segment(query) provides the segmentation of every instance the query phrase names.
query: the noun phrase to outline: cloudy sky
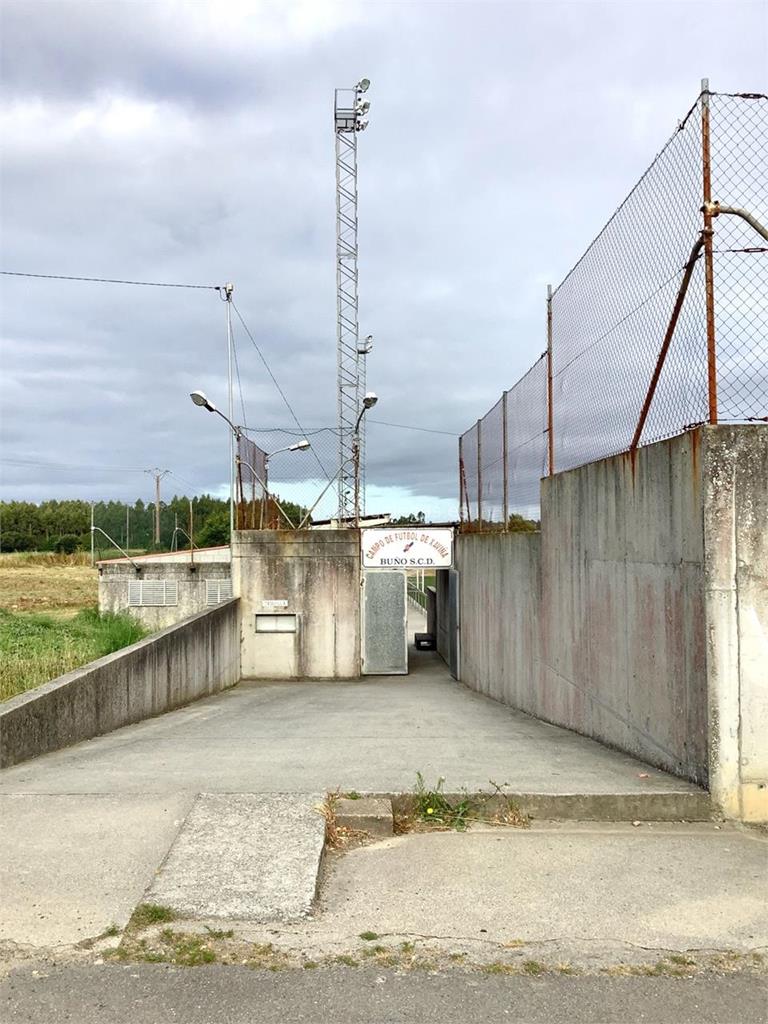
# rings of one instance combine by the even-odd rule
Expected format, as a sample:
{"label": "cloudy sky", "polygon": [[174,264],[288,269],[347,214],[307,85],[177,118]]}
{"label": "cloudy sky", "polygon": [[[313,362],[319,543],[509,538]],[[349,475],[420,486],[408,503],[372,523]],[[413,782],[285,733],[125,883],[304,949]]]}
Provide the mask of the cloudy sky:
{"label": "cloudy sky", "polygon": [[[417,511],[442,519],[456,514],[456,439],[544,350],[545,284],[559,282],[656,153],[695,98],[704,75],[718,91],[764,91],[768,80],[768,7],[765,2],[362,2],[87,2],[2,2],[2,270],[206,284],[235,283],[235,302],[305,428],[336,422],[333,89],[370,77],[370,127],[360,140],[360,330],[376,336],[367,379],[381,397],[373,419],[447,432],[428,433],[371,423],[368,440],[368,510]],[[215,292],[2,278],[2,498],[151,498],[147,466],[172,469],[172,490],[226,492],[228,475],[224,426],[191,405],[187,392],[200,386],[223,405],[226,400],[225,309]],[[237,321],[236,338],[247,422],[262,429],[293,425],[289,412]]]}

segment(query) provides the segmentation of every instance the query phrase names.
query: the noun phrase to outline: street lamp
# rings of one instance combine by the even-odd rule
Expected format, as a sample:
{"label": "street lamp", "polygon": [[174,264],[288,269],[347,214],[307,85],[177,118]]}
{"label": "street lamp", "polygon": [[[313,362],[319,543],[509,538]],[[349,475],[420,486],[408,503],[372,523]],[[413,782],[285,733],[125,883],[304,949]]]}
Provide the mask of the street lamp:
{"label": "street lamp", "polygon": [[[305,438],[293,444],[276,450],[270,453],[265,453],[264,463],[265,473],[264,483],[265,493],[268,481],[269,462],[275,455],[286,452],[293,451],[303,451],[308,450],[311,446],[311,442]],[[263,521],[264,507],[262,502],[261,515],[261,523],[263,528]]]}
{"label": "street lamp", "polygon": [[353,438],[354,482],[354,496],[355,526],[359,529],[360,515],[360,426],[365,413],[377,403],[379,397],[373,392],[367,392],[363,398],[362,407],[356,421]]}
{"label": "street lamp", "polygon": [[236,441],[239,440],[241,435],[241,429],[237,426],[212,403],[202,391],[197,390],[190,393],[190,398],[196,406],[204,408],[211,413],[215,413],[225,420],[232,430]]}
{"label": "street lamp", "polygon": [[[203,391],[197,390],[190,393],[190,398],[195,405],[219,416],[230,426],[235,443],[239,442],[241,435],[241,430],[209,400]],[[230,464],[230,535],[232,536],[235,524],[234,507],[234,466]],[[234,445],[230,444],[230,460],[234,454]]]}

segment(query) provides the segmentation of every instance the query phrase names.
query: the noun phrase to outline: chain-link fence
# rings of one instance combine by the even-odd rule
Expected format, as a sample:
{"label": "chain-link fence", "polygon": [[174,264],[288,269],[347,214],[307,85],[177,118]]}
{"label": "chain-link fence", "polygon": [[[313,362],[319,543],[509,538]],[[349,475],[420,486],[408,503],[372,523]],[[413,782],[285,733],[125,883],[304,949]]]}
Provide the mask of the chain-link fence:
{"label": "chain-link fence", "polygon": [[539,478],[680,433],[698,423],[758,420],[768,416],[768,160],[768,97],[754,94],[725,95],[703,92],[657,157],[571,271],[548,298],[547,352],[503,398],[460,439],[460,495],[462,520],[474,529],[519,526],[511,516],[538,519]]}
{"label": "chain-link fence", "polygon": [[[289,428],[255,428],[246,429],[239,442],[237,475],[238,523],[240,529],[288,528],[288,519],[296,526],[309,514],[308,524],[336,516],[338,506],[338,431],[329,427],[310,430],[305,433]],[[269,495],[269,502],[262,502],[265,486]],[[304,441],[309,441],[309,447],[302,445]]]}

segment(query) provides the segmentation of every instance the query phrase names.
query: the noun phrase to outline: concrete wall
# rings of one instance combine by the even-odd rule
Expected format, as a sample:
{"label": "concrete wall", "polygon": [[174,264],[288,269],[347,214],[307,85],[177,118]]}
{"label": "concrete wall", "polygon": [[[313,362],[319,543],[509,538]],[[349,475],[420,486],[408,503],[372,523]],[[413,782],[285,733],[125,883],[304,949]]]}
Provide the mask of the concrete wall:
{"label": "concrete wall", "polygon": [[747,821],[768,822],[768,426],[727,426],[705,429],[701,466],[706,484],[703,497],[704,569],[710,748],[710,788],[715,799],[729,816]]}
{"label": "concrete wall", "polygon": [[156,635],[65,675],[0,705],[0,769],[20,762],[170,710],[234,685],[240,678],[240,644],[239,601],[233,600],[199,614]]}
{"label": "concrete wall", "polygon": [[[136,560],[141,566],[141,573],[137,574],[134,566],[124,560],[99,563],[98,607],[101,612],[127,612],[149,629],[155,631],[184,620],[208,607],[206,580],[231,580],[231,570],[229,559],[199,562],[191,570],[188,554],[185,560]],[[176,582],[178,603],[174,605],[133,607],[129,605],[129,584],[138,580],[167,580]]]}
{"label": "concrete wall", "polygon": [[541,716],[539,675],[540,671],[540,578],[541,539],[538,533],[506,534],[465,534],[457,538],[457,565],[460,581],[461,679],[484,694],[532,714]]}
{"label": "concrete wall", "polygon": [[[237,531],[234,536],[232,569],[234,592],[240,596],[242,604],[242,675],[251,678],[360,678],[360,570],[359,531],[352,529],[314,531]],[[256,632],[256,615],[295,615],[295,632]]]}
{"label": "concrete wall", "polygon": [[541,535],[464,534],[457,541],[457,563],[461,576],[461,679],[472,687],[530,713],[623,749],[650,763],[710,787],[715,800],[728,815],[746,820],[768,820],[768,668],[768,540],[768,429],[760,426],[707,427],[640,449],[636,455],[608,458],[542,481]]}

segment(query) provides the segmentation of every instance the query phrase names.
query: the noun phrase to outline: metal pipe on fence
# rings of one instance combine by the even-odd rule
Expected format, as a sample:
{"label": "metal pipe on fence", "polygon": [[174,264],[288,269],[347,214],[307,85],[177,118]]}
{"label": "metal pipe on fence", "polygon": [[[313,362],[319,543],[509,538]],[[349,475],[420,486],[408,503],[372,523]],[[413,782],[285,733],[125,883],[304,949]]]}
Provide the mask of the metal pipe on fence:
{"label": "metal pipe on fence", "polygon": [[482,420],[478,418],[477,425],[477,518],[478,526],[482,527]]}
{"label": "metal pipe on fence", "polygon": [[459,519],[462,524],[464,521],[464,502],[466,494],[466,490],[463,455],[463,434],[458,439],[458,454],[459,476]]}
{"label": "metal pipe on fence", "polygon": [[548,449],[548,475],[554,475],[554,464],[553,397],[553,328],[552,305],[552,286],[548,284],[547,289],[547,427]]}
{"label": "metal pipe on fence", "polygon": [[718,421],[716,347],[715,327],[714,278],[711,178],[710,109],[709,79],[702,79],[701,86],[702,181],[703,188],[704,252],[708,385],[708,406],[709,422],[715,425]]}
{"label": "metal pipe on fence", "polygon": [[744,220],[759,234],[768,242],[768,230],[748,211],[744,209],[735,207],[721,205],[718,201],[703,204],[702,212],[710,214],[713,218],[723,214],[729,214],[737,216]]}
{"label": "metal pipe on fence", "polygon": [[693,247],[685,267],[685,272],[681,282],[668,326],[662,344],[651,381],[642,407],[638,423],[629,450],[634,451],[638,446],[656,389],[665,360],[670,346],[698,256],[702,248],[706,245],[707,234],[704,229]]}
{"label": "metal pipe on fence", "polygon": [[508,443],[507,429],[508,421],[508,393],[505,389],[502,396],[502,449],[503,471],[503,501],[502,505],[503,517],[503,526],[504,530],[508,530],[509,518],[508,498],[509,484]]}

